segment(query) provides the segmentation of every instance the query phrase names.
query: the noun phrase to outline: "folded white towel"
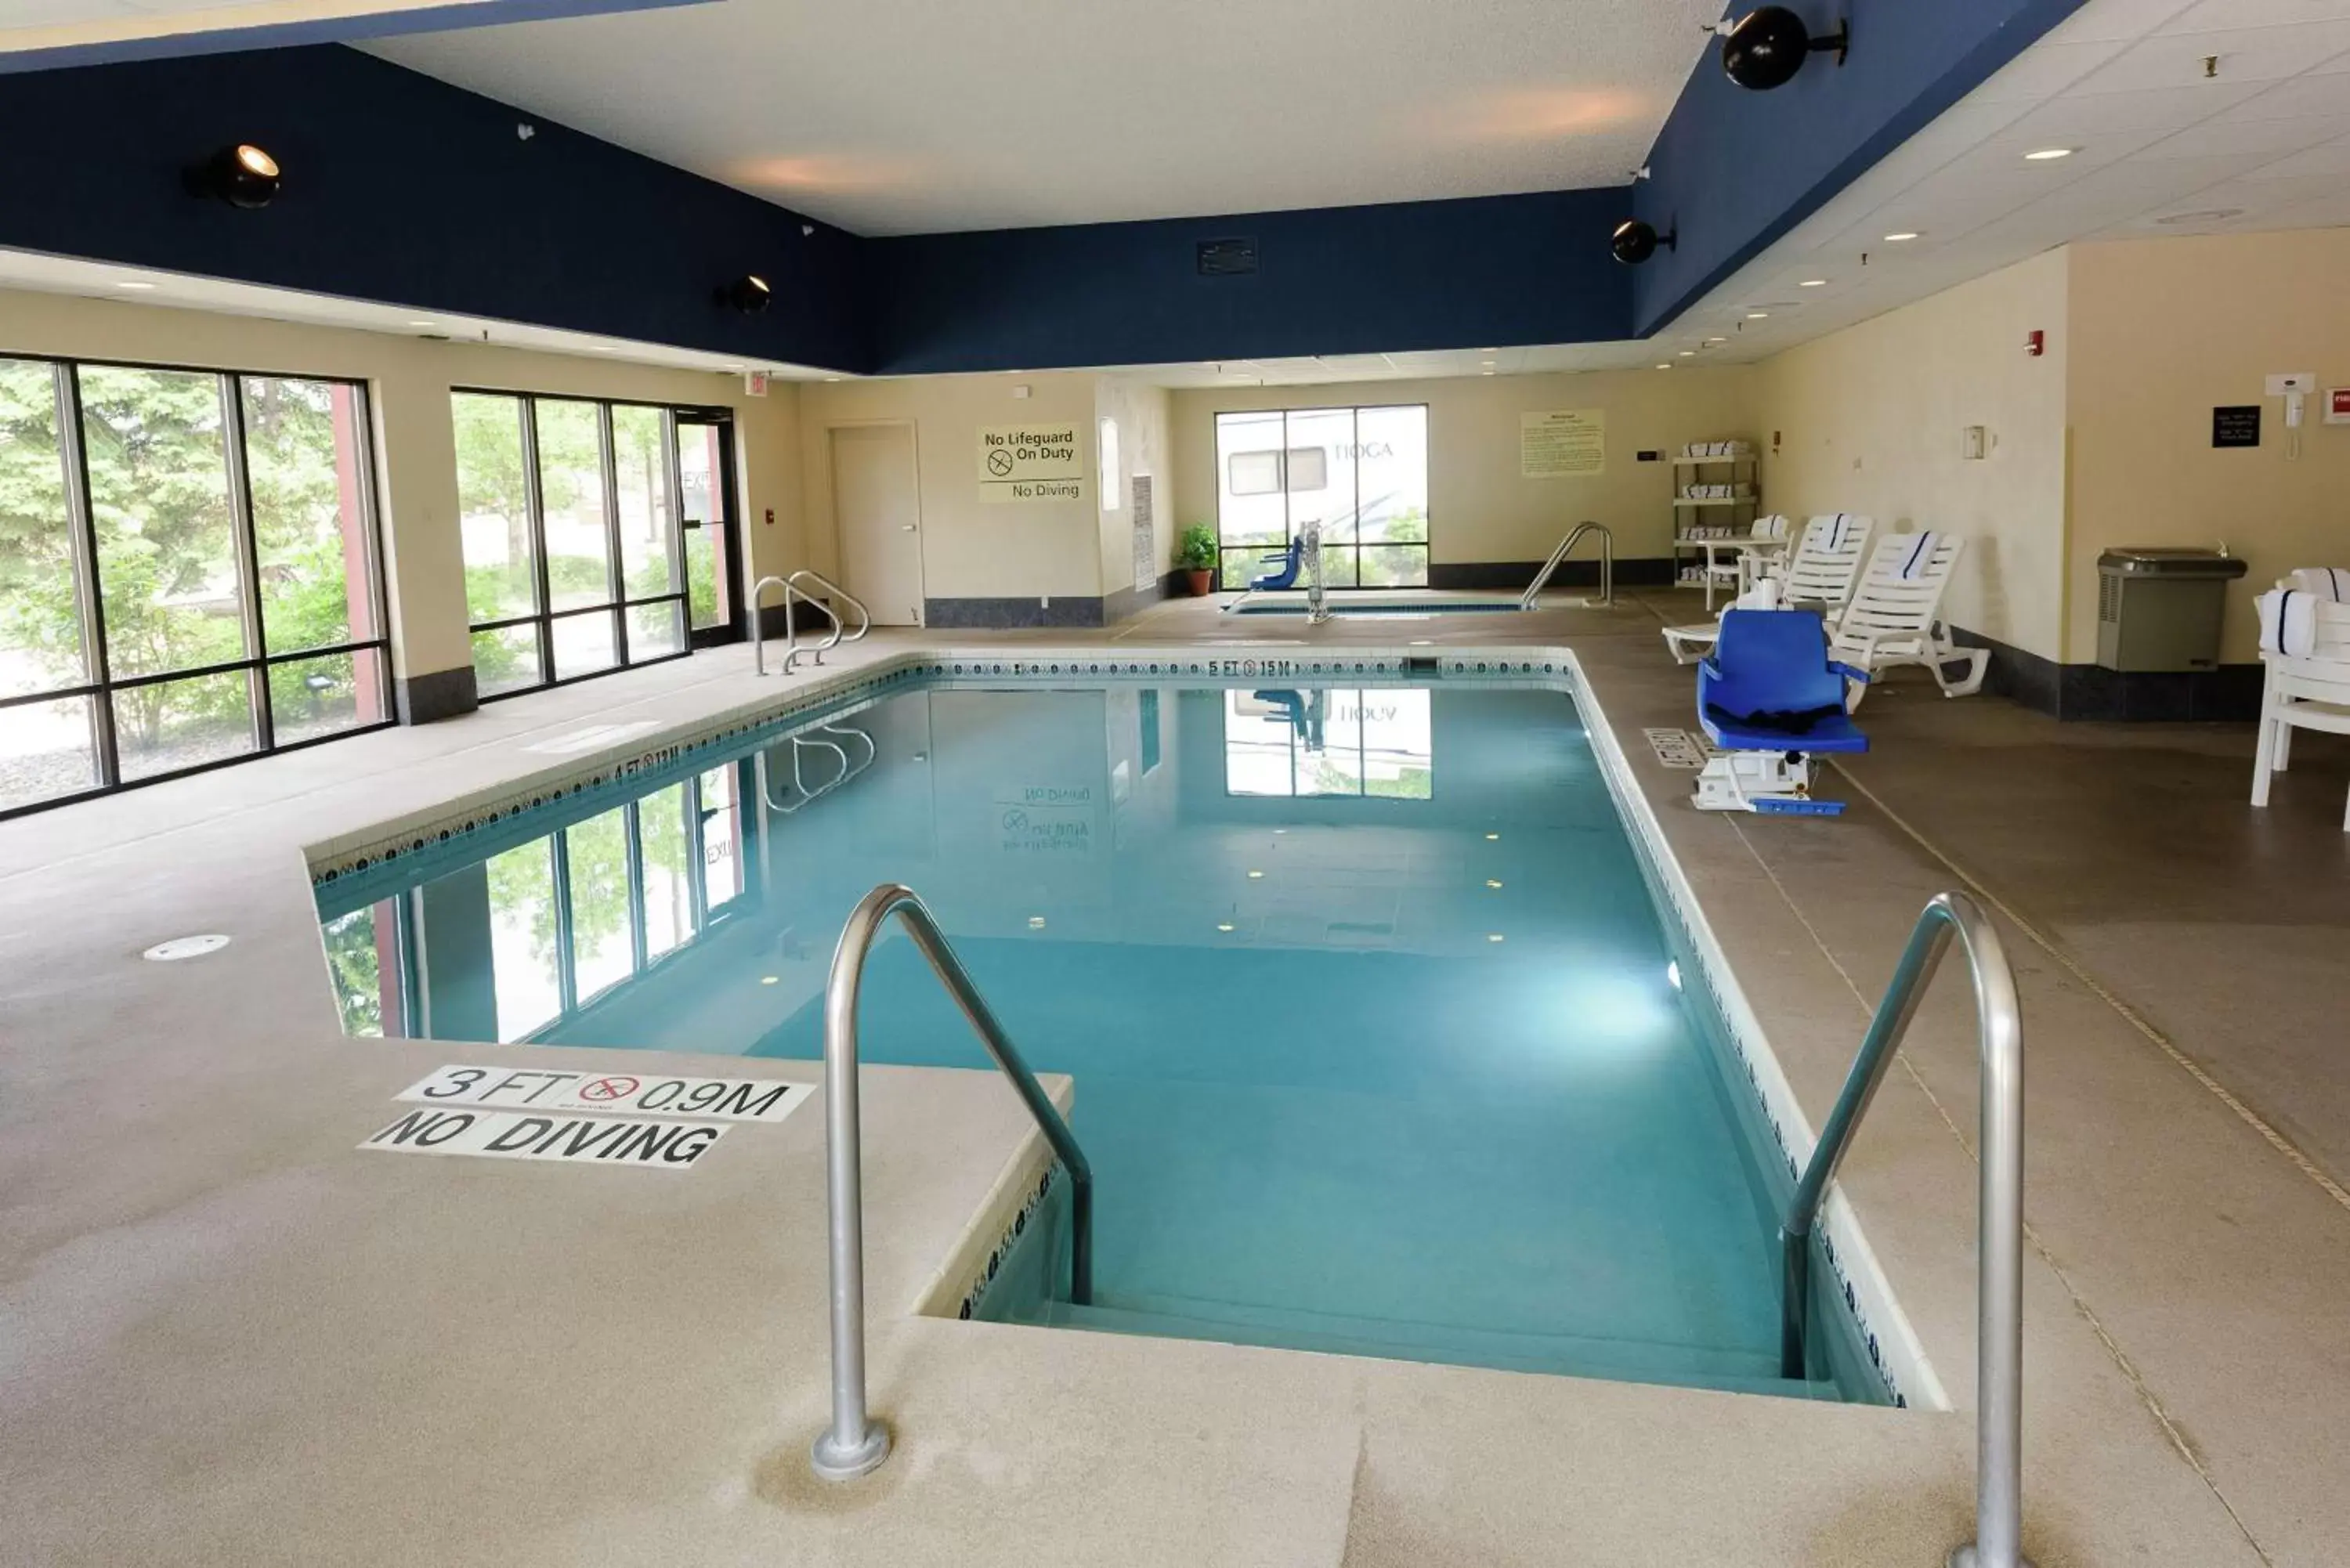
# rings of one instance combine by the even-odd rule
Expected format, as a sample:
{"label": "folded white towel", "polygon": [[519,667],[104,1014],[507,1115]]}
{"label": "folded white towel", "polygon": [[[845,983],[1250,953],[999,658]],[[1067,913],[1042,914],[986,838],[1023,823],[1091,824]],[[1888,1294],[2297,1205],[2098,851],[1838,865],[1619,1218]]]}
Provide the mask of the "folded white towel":
{"label": "folded white towel", "polygon": [[2261,651],[2288,658],[2308,658],[2315,645],[2317,595],[2297,589],[2273,589],[2258,597]]}
{"label": "folded white towel", "polygon": [[1756,581],[1734,600],[1731,607],[1748,610],[1776,610],[1783,607],[1782,585],[1776,577],[1765,576]]}
{"label": "folded white towel", "polygon": [[2350,568],[2317,567],[2297,569],[2289,574],[2286,585],[2293,588],[2334,603],[2350,603]]}
{"label": "folded white towel", "polygon": [[1922,576],[1930,565],[1938,541],[1938,535],[1931,530],[1915,535],[1900,556],[1897,576],[1903,579],[1913,579]]}
{"label": "folded white towel", "polygon": [[1853,514],[1839,513],[1832,516],[1824,548],[1828,554],[1839,553],[1852,542],[1854,532],[1857,525]]}

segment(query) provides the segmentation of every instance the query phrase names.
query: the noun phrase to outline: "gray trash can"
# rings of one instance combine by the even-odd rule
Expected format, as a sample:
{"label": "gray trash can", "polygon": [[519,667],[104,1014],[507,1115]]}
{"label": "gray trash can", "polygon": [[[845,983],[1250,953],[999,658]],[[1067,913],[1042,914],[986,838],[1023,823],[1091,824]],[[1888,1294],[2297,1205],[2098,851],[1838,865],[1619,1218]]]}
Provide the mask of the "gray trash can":
{"label": "gray trash can", "polygon": [[2123,672],[2183,672],[2207,670],[2217,668],[2228,584],[2245,576],[2246,563],[2214,549],[2147,546],[2109,548],[2099,556],[2098,665]]}

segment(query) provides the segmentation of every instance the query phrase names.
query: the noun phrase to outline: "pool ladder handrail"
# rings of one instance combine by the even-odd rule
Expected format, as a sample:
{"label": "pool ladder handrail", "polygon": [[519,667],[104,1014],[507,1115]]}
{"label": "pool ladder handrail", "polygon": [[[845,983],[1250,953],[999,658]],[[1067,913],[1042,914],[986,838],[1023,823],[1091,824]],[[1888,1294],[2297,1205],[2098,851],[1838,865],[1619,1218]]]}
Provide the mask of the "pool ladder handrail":
{"label": "pool ladder handrail", "polygon": [[[869,611],[862,602],[812,568],[802,568],[787,576],[761,577],[754,586],[750,598],[755,674],[765,675],[764,629],[760,622],[759,597],[770,586],[782,588],[785,597],[786,651],[782,672],[792,673],[802,652],[807,652],[815,664],[821,666],[823,653],[846,642],[859,640],[868,633],[872,625]],[[833,623],[830,634],[809,650],[798,646],[796,618],[791,610],[795,600],[811,605]],[[855,608],[859,619],[858,629],[852,634],[832,604],[807,592],[800,583],[801,578],[808,578]]]}
{"label": "pool ladder handrail", "polygon": [[1809,1296],[1809,1237],[1829,1186],[1898,1048],[1954,933],[1970,964],[1978,1015],[1981,1063],[1976,1540],[1950,1553],[1950,1568],[2031,1568],[2021,1551],[2022,1286],[2024,1096],[2022,1020],[2014,977],[1997,931],[1980,906],[1964,894],[1946,890],[1926,904],[1789,1206],[1781,1234],[1783,1259],[1782,1376],[1804,1378]]}
{"label": "pool ladder handrail", "polygon": [[884,882],[863,898],[847,919],[833,958],[825,997],[824,1083],[829,1233],[832,1382],[832,1425],[814,1441],[810,1462],[819,1479],[843,1481],[871,1472],[889,1457],[889,1428],[870,1419],[866,1400],[858,1001],[868,957],[888,918],[895,914],[1017,1093],[1070,1179],[1072,1196],[1072,1302],[1088,1305],[1092,1296],[1092,1176],[1089,1164],[1057,1109],[988,1006],[930,911],[912,888]]}
{"label": "pool ladder handrail", "polygon": [[1586,601],[1593,607],[1610,607],[1613,602],[1613,531],[1594,520],[1578,524],[1553,552],[1520,599],[1520,609],[1529,611],[1536,608],[1540,594],[1585,535],[1596,532],[1601,541],[1600,594],[1596,601]]}
{"label": "pool ladder handrail", "polygon": [[[873,628],[869,609],[861,600],[828,577],[812,568],[802,568],[789,575],[786,580],[797,587],[803,578],[808,579],[852,608],[859,619],[855,631],[845,631],[837,616],[834,616],[836,634],[821,646],[827,650],[844,642],[856,642],[866,637]],[[831,607],[830,601],[811,601],[823,603],[829,614]],[[805,597],[806,590],[803,587],[799,589]]]}

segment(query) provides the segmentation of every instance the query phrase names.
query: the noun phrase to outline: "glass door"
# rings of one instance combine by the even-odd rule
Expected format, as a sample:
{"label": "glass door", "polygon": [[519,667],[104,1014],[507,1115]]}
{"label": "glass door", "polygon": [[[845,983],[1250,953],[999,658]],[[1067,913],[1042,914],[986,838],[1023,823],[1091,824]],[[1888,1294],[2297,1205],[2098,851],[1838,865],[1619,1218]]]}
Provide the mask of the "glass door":
{"label": "glass door", "polygon": [[679,410],[674,420],[692,647],[702,648],[743,640],[747,635],[741,563],[741,535],[735,491],[732,421],[727,415]]}

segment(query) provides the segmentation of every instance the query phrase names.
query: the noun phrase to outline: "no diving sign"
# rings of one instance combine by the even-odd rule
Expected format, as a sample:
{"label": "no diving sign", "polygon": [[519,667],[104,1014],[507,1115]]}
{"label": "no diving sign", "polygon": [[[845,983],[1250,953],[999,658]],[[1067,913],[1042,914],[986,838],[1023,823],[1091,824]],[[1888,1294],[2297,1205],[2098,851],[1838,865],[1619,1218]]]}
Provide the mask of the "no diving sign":
{"label": "no diving sign", "polygon": [[363,1141],[360,1149],[588,1163],[673,1171],[690,1168],[730,1127],[715,1124],[780,1121],[814,1095],[814,1085],[783,1081],[448,1065],[401,1092],[397,1098],[421,1106]]}
{"label": "no diving sign", "polygon": [[978,451],[981,499],[994,503],[1083,499],[1085,463],[1076,423],[982,427],[979,431]]}

